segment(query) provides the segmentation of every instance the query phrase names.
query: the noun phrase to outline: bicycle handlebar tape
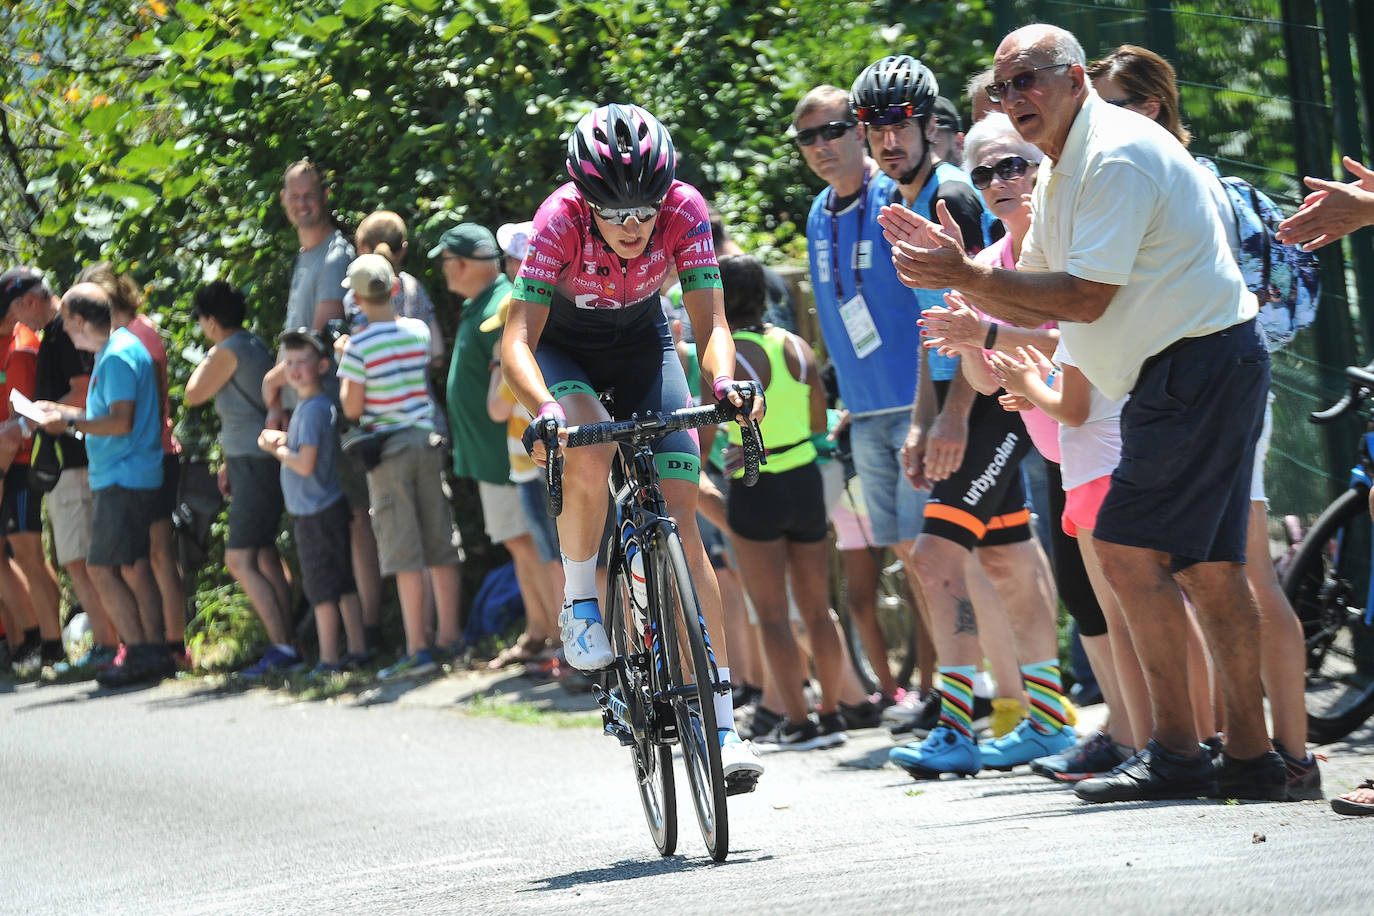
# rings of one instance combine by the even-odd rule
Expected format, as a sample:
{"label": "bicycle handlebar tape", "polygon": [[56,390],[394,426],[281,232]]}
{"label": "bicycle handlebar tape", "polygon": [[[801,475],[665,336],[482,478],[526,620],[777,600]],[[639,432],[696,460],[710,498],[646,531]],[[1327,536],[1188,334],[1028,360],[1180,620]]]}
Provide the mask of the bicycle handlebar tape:
{"label": "bicycle handlebar tape", "polygon": [[745,460],[745,468],[742,480],[745,486],[752,487],[757,483],[760,475],[760,464],[764,460],[761,436],[757,421],[751,419],[741,426],[741,437]]}

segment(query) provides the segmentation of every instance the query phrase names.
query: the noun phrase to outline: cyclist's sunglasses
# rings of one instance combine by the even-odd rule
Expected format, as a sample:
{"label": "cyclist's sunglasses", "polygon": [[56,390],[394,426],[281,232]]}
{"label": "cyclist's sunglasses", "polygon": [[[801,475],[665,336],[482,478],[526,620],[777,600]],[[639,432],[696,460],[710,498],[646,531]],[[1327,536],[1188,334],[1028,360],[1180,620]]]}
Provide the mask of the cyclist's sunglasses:
{"label": "cyclist's sunglasses", "polygon": [[1026,174],[1032,163],[1020,156],[1013,156],[1002,159],[990,166],[979,166],[970,171],[970,176],[973,186],[980,191],[990,186],[994,175],[1005,181],[1010,181],[1021,177]]}
{"label": "cyclist's sunglasses", "polygon": [[814,144],[818,138],[823,138],[828,141],[835,141],[857,125],[853,121],[831,121],[824,125],[798,130],[795,135],[795,140],[799,146],[809,146]]}
{"label": "cyclist's sunglasses", "polygon": [[646,206],[623,208],[592,208],[596,215],[609,224],[618,226],[623,225],[633,217],[641,223],[646,223],[657,215],[662,205],[661,202],[650,206]]}
{"label": "cyclist's sunglasses", "polygon": [[1010,79],[992,82],[986,89],[986,93],[989,100],[995,103],[1000,103],[1005,97],[1009,89],[1013,89],[1019,93],[1025,93],[1032,89],[1038,81],[1037,72],[1052,69],[1058,69],[1073,66],[1067,62],[1041,66],[1015,73]]}
{"label": "cyclist's sunglasses", "polygon": [[914,105],[909,103],[884,107],[868,106],[858,106],[854,110],[858,120],[866,124],[891,125],[912,117],[915,109]]}

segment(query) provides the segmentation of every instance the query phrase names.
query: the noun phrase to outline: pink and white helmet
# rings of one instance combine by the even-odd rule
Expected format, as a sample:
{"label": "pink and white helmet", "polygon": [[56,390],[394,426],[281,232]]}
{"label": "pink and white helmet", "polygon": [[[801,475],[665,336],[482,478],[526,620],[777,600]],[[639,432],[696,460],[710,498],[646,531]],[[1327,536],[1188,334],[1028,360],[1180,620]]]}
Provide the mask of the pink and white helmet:
{"label": "pink and white helmet", "polygon": [[581,119],[568,139],[567,171],[585,200],[600,208],[626,208],[658,205],[662,201],[674,179],[676,163],[675,148],[665,127],[649,112],[635,105],[611,104],[593,110]]}

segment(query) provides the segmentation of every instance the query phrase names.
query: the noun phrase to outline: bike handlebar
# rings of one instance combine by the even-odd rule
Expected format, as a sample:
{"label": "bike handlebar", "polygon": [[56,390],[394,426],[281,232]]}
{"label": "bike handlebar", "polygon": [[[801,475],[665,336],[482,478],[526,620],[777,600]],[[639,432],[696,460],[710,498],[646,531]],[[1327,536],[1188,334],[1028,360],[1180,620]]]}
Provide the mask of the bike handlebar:
{"label": "bike handlebar", "polygon": [[[672,432],[722,424],[750,414],[755,392],[744,392],[744,404],[738,408],[726,400],[714,405],[683,408],[670,412],[649,411],[635,414],[629,419],[567,427],[567,448],[613,442],[625,442],[641,445]],[[531,451],[535,440],[540,438],[545,444],[549,458],[546,464],[547,510],[552,518],[561,514],[563,457],[558,445],[558,426],[555,420],[547,419],[540,424],[531,423],[521,438],[527,452]],[[757,483],[761,465],[767,464],[758,422],[750,419],[740,423],[745,463],[744,484],[752,487]]]}
{"label": "bike handlebar", "polygon": [[1347,390],[1336,403],[1321,411],[1309,413],[1309,421],[1315,424],[1327,424],[1339,418],[1360,404],[1374,397],[1374,362],[1364,367],[1352,366],[1345,368],[1345,374],[1348,385]]}

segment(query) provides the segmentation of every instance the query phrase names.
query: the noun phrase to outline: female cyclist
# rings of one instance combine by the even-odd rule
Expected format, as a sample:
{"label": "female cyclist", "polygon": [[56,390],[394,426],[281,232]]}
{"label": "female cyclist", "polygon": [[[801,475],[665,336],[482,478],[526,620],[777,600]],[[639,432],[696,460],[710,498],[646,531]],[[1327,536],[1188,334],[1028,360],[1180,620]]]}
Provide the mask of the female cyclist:
{"label": "female cyclist", "polygon": [[[616,420],[644,410],[670,411],[689,405],[689,389],[657,294],[670,268],[675,268],[683,288],[683,303],[694,330],[703,377],[712,379],[715,397],[742,406],[741,386],[731,377],[736,355],[724,314],[720,277],[705,202],[697,189],[675,179],[676,154],[667,130],[648,112],[634,105],[610,104],[584,115],[569,138],[566,165],[572,180],[555,191],[537,210],[529,250],[518,275],[502,340],[502,360],[507,383],[540,424],[551,418],[561,427],[611,420],[596,393],[613,389]],[[564,478],[564,511],[558,523],[566,585],[559,621],[566,659],[580,670],[599,670],[614,661],[597,600],[596,561],[607,508],[606,483],[615,445],[603,445],[567,451]],[[677,523],[723,681],[729,678],[720,593],[696,524],[700,461],[696,436],[684,430],[663,437],[653,445],[665,499]],[[756,779],[763,765],[736,734],[730,692],[715,697],[725,778]],[[547,458],[542,442],[536,441],[534,457],[541,465]],[[753,400],[754,419],[763,416],[762,398]]]}

